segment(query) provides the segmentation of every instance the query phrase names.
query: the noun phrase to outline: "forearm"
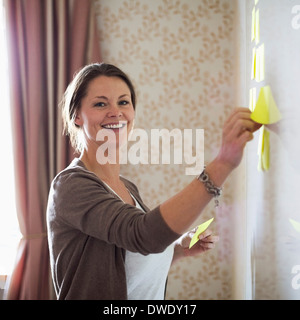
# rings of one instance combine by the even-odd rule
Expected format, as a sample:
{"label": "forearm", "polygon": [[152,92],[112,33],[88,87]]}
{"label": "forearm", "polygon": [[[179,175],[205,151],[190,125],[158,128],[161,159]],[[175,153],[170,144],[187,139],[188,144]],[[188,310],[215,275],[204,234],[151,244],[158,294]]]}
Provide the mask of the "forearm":
{"label": "forearm", "polygon": [[[259,129],[260,125],[251,120],[251,113],[249,109],[241,108],[235,108],[223,127],[222,142],[220,151],[216,159],[207,166],[206,170],[210,178],[216,187],[221,187],[228,176],[239,164],[242,158],[244,148],[247,142],[253,139],[253,132]],[[203,183],[195,178],[189,185],[180,192],[162,204],[160,208],[162,216],[171,229],[177,233],[181,234],[187,231],[194,222],[211,199],[212,195],[208,193]]]}
{"label": "forearm", "polygon": [[[160,209],[162,216],[171,229],[177,233],[182,234],[188,230],[212,198],[212,195],[208,193],[203,183],[195,178],[192,182],[181,191],[160,205]],[[216,159],[206,167],[206,170],[214,184],[219,187],[223,184],[233,168],[227,166],[217,159]]]}

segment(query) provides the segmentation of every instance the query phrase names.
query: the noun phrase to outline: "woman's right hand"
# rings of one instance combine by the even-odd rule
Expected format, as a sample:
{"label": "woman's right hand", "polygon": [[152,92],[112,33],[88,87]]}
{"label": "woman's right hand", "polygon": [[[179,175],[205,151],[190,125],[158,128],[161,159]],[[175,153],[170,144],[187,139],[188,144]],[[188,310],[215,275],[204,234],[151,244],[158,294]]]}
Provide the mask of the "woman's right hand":
{"label": "woman's right hand", "polygon": [[251,112],[248,108],[235,108],[223,126],[222,142],[220,150],[216,160],[217,160],[232,170],[237,167],[240,163],[242,159],[244,148],[247,142],[253,139],[253,133],[261,127],[261,124],[256,123],[250,118]]}

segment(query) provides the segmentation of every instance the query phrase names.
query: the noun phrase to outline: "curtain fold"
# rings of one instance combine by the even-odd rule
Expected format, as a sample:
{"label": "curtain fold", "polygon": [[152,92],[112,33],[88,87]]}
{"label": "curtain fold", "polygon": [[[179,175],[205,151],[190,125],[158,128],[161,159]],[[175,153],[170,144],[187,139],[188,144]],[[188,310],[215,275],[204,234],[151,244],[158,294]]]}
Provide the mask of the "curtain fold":
{"label": "curtain fold", "polygon": [[15,267],[10,279],[5,293],[6,299],[49,299],[50,295],[49,266],[49,259],[46,224],[46,211],[48,192],[50,184],[56,173],[63,169],[70,162],[74,155],[70,145],[68,139],[62,136],[62,124],[60,111],[58,105],[67,86],[71,80],[75,71],[85,64],[101,60],[92,0],[83,1],[79,0],[5,0],[5,5],[7,18],[10,76],[12,120],[16,184],[16,205],[20,229],[23,236],[19,245]]}

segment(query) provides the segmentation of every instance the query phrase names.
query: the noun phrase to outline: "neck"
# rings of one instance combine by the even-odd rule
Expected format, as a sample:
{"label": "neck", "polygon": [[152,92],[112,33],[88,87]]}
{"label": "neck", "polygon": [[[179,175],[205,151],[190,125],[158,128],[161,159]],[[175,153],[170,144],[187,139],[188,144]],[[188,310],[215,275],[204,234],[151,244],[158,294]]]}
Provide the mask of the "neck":
{"label": "neck", "polygon": [[90,152],[86,149],[84,149],[80,155],[80,159],[84,164],[88,170],[94,173],[102,180],[107,183],[116,184],[119,180],[120,171],[119,156],[117,152],[116,156],[116,160],[117,159],[116,163],[110,163],[100,164],[97,160],[96,156],[96,152]]}

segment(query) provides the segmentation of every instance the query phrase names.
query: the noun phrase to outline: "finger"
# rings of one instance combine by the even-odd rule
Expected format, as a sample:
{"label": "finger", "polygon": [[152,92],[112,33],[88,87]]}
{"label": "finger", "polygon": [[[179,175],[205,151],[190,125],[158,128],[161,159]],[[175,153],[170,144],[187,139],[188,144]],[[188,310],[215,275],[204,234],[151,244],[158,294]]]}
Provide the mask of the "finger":
{"label": "finger", "polygon": [[238,139],[237,143],[243,147],[247,144],[246,143],[250,141],[254,138],[253,133],[252,133],[247,130],[243,132]]}
{"label": "finger", "polygon": [[241,108],[235,108],[232,113],[228,120],[229,127],[230,126],[232,126],[238,118],[247,120],[247,119],[251,122],[250,129],[251,127],[251,132],[254,132],[258,130],[262,125],[262,124],[256,122],[251,119],[251,113],[252,113],[248,108],[244,108],[240,107]]}
{"label": "finger", "polygon": [[251,119],[242,119],[238,120],[234,128],[235,129],[239,130],[240,128],[240,132],[242,132],[246,130],[251,131],[249,132],[254,132],[256,130],[257,126],[257,124]]}
{"label": "finger", "polygon": [[203,249],[208,250],[206,249],[211,249],[215,248],[215,243],[211,242],[200,242],[199,244]]}
{"label": "finger", "polygon": [[240,136],[245,130],[252,132],[256,131],[258,127],[258,124],[253,121],[250,117],[249,115],[248,115],[244,117],[240,115],[242,117],[236,118],[235,118],[233,122],[229,124],[228,128],[225,129],[225,133],[227,133],[227,139],[231,140],[232,139]]}
{"label": "finger", "polygon": [[199,240],[202,242],[213,243],[220,241],[219,240],[219,236],[211,236],[213,235],[210,236]]}
{"label": "finger", "polygon": [[252,132],[255,132],[261,128],[262,124],[258,123],[254,121],[254,130],[253,128]]}
{"label": "finger", "polygon": [[251,131],[255,129],[255,125],[253,121],[252,120],[248,118],[243,118],[235,117],[230,120],[232,120],[223,127],[223,138],[224,142],[228,142],[233,140],[240,136],[245,130],[247,130]]}
{"label": "finger", "polygon": [[215,243],[219,241],[219,236],[212,236],[205,238],[200,241],[205,242]]}
{"label": "finger", "polygon": [[202,233],[200,234],[198,238],[199,238],[199,240],[206,238],[212,235],[212,230],[208,229],[206,230]]}
{"label": "finger", "polygon": [[235,123],[237,119],[241,118],[248,119],[250,118],[251,114],[250,110],[246,108],[235,108],[231,113],[227,119],[224,124],[226,126],[228,125],[230,128]]}
{"label": "finger", "polygon": [[250,112],[249,108],[239,107],[237,107],[233,109],[230,114],[228,118],[229,119],[230,119],[236,115],[240,113],[251,114],[251,110]]}

